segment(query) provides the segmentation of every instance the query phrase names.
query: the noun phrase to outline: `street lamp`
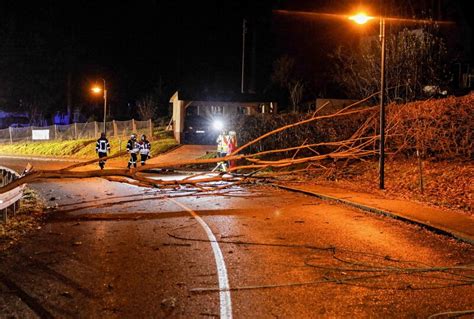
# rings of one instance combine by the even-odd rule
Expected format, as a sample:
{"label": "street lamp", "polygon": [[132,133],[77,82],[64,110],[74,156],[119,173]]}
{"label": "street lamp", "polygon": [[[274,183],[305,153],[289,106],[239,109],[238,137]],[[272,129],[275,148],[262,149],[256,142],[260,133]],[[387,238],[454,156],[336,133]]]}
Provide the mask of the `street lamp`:
{"label": "street lamp", "polygon": [[107,101],[107,96],[106,83],[105,79],[102,78],[103,83],[103,87],[101,89],[99,86],[95,86],[91,89],[93,93],[97,94],[103,91],[104,104],[104,108],[103,127],[103,132],[106,133],[106,119]]}
{"label": "street lamp", "polygon": [[[384,147],[385,143],[385,18],[380,15],[379,20],[380,26],[379,37],[381,44],[381,52],[380,75],[380,131],[379,154],[379,188],[384,190],[384,163],[385,151]],[[364,13],[359,13],[348,18],[358,24],[363,24],[375,18],[367,15]]]}

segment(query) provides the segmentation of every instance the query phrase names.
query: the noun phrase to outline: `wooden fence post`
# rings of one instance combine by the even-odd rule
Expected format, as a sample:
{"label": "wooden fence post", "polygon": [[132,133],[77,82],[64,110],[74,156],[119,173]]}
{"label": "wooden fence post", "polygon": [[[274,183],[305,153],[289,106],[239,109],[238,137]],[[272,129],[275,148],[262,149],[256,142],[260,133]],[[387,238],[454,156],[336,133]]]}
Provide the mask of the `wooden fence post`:
{"label": "wooden fence post", "polygon": [[118,135],[118,131],[117,124],[115,120],[112,121],[113,123],[114,137],[117,137]]}
{"label": "wooden fence post", "polygon": [[12,128],[13,127],[9,126],[9,130],[10,140],[10,144],[12,144]]}
{"label": "wooden fence post", "polygon": [[132,119],[132,130],[135,134],[137,130],[136,128],[136,124],[134,119]]}
{"label": "wooden fence post", "polygon": [[77,141],[78,138],[77,129],[77,123],[74,123],[74,137]]}
{"label": "wooden fence post", "polygon": [[151,119],[147,120],[149,121],[149,131],[148,135],[150,140],[153,140],[153,123]]}
{"label": "wooden fence post", "polygon": [[58,125],[54,124],[54,140],[57,140],[57,126]]}
{"label": "wooden fence post", "polygon": [[94,121],[94,135],[96,139],[98,136],[98,126],[97,121]]}

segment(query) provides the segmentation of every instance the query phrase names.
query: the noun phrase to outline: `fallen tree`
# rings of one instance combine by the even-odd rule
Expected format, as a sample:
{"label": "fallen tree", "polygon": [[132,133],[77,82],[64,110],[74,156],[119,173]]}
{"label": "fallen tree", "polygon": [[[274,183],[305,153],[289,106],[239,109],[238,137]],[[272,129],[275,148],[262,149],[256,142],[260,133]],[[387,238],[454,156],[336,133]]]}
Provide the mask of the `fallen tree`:
{"label": "fallen tree", "polygon": [[[326,162],[344,160],[360,160],[378,155],[378,107],[360,106],[374,96],[372,95],[332,114],[317,115],[324,105],[301,120],[274,128],[248,141],[224,158],[213,158],[163,162],[132,169],[84,170],[80,172],[76,169],[98,162],[99,158],[69,166],[59,170],[31,170],[20,178],[0,189],[0,194],[8,191],[24,183],[30,183],[40,179],[75,178],[83,178],[98,177],[145,187],[176,188],[180,186],[190,186],[204,190],[225,188],[238,184],[252,183],[258,180],[273,180],[279,177],[297,172],[320,170],[327,171]],[[419,149],[422,155],[435,154],[443,157],[450,156],[460,156],[469,158],[472,154],[472,115],[471,106],[474,101],[474,94],[465,97],[423,101],[400,105],[390,104],[388,108],[386,131],[387,140],[386,151],[387,155],[400,153],[408,155]],[[233,161],[238,164],[223,172],[209,172],[196,174],[180,179],[161,179],[151,178],[145,174],[143,170],[158,169],[168,169],[215,165],[223,161]],[[315,136],[299,136],[292,139],[288,134],[292,132],[320,132]],[[337,134],[326,134],[325,131],[343,132],[340,128],[333,128],[337,123],[345,129],[340,139],[336,139]],[[103,159],[110,159],[126,154],[123,152]],[[299,143],[291,146],[291,141]],[[274,139],[270,144],[264,142]],[[328,120],[332,121],[328,128]]]}
{"label": "fallen tree", "polygon": [[[110,159],[124,154],[122,153],[100,159],[99,158],[82,163],[72,165],[59,170],[31,170],[18,179],[0,189],[0,193],[3,193],[25,183],[30,183],[40,179],[75,178],[83,178],[98,177],[128,183],[135,185],[151,187],[176,187],[180,185],[191,185],[198,188],[212,189],[221,189],[237,184],[247,183],[263,178],[270,179],[287,173],[283,171],[261,174],[262,170],[273,169],[285,169],[297,167],[300,169],[309,169],[316,163],[329,159],[337,160],[344,159],[356,159],[376,155],[376,148],[370,145],[375,145],[378,135],[366,136],[368,125],[356,131],[350,139],[336,141],[297,145],[288,148],[274,149],[246,154],[242,152],[262,140],[291,128],[314,123],[326,119],[339,118],[356,114],[367,114],[368,119],[374,118],[373,114],[377,113],[378,107],[363,107],[355,108],[370,98],[368,97],[332,114],[318,116],[316,111],[306,119],[274,129],[246,143],[224,158],[197,159],[193,160],[164,162],[157,164],[152,164],[134,169],[117,169],[77,171],[75,169],[98,162],[99,160]],[[168,180],[149,178],[142,171],[159,168],[175,168],[195,165],[212,164],[216,165],[223,161],[237,161],[238,165],[229,169],[225,172],[221,172],[192,175],[183,179]],[[293,157],[273,158],[267,156],[278,154],[285,154],[291,151],[295,151]],[[323,146],[330,148],[330,152],[322,154],[313,148]],[[212,186],[208,184],[214,182],[226,182]],[[300,167],[306,165],[305,168]]]}

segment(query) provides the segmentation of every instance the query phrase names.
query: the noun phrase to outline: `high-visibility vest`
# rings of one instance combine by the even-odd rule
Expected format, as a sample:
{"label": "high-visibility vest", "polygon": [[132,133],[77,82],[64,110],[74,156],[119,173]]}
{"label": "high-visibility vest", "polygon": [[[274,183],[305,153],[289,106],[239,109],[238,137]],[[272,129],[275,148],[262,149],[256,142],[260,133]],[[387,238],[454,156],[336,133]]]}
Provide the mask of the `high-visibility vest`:
{"label": "high-visibility vest", "polygon": [[223,152],[224,146],[224,135],[220,134],[217,139],[216,141],[217,145],[217,152]]}
{"label": "high-visibility vest", "polygon": [[227,153],[228,151],[228,135],[223,135],[222,144],[222,153]]}

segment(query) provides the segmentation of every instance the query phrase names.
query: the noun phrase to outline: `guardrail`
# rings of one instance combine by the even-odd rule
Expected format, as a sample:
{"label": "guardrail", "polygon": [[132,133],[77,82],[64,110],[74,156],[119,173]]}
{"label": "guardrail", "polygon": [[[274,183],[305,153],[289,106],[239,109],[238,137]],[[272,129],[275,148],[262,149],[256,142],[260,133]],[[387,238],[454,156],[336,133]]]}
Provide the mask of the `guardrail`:
{"label": "guardrail", "polygon": [[[8,219],[8,214],[11,213],[16,214],[16,212],[19,208],[19,201],[23,194],[24,189],[26,185],[24,184],[4,193],[0,194],[0,222],[6,223]],[[6,167],[0,166],[0,187],[8,184],[21,176],[18,173]]]}

